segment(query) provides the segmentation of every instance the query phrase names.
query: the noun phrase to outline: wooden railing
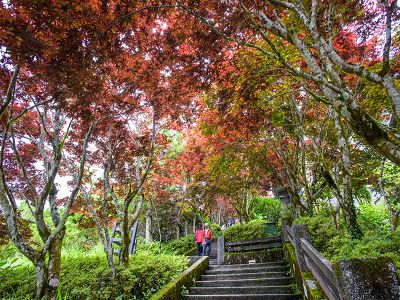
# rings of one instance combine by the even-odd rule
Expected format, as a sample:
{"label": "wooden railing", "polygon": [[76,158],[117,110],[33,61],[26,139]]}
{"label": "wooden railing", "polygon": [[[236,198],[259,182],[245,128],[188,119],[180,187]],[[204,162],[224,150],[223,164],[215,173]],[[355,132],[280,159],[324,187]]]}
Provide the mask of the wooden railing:
{"label": "wooden railing", "polygon": [[[331,300],[336,300],[340,299],[337,282],[336,281],[332,267],[332,264],[319,252],[314,248],[312,244],[303,238],[300,238],[301,247],[305,262],[308,268],[318,282],[328,298]],[[295,248],[293,231],[290,226],[286,226],[285,229],[288,239]]]}
{"label": "wooden railing", "polygon": [[317,280],[324,291],[328,298],[333,300],[340,299],[339,293],[336,280],[333,272],[332,265],[328,260],[321,255],[321,253],[316,250],[309,242],[304,239],[300,239],[302,248],[304,251],[304,255],[307,266],[313,275]]}

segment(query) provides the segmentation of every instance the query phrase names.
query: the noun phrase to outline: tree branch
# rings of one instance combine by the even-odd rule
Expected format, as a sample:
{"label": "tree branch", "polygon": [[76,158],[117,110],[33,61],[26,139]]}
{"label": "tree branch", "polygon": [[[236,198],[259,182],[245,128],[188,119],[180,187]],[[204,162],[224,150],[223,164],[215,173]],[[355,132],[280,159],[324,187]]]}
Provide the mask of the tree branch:
{"label": "tree branch", "polygon": [[91,135],[96,123],[92,122],[88,131],[86,134],[83,145],[82,154],[80,162],[80,165],[76,182],[74,187],[68,199],[66,207],[63,215],[58,225],[51,233],[45,242],[42,252],[43,254],[47,252],[54,237],[58,235],[64,227],[66,221],[69,215],[70,210],[80,188],[83,176],[84,170],[84,166],[86,161],[87,149]]}
{"label": "tree branch", "polygon": [[7,90],[6,97],[5,101],[1,104],[0,109],[0,118],[1,118],[7,107],[12,100],[13,99],[13,95],[16,84],[17,78],[20,70],[20,66],[21,65],[17,64],[14,70],[13,75],[10,82]]}

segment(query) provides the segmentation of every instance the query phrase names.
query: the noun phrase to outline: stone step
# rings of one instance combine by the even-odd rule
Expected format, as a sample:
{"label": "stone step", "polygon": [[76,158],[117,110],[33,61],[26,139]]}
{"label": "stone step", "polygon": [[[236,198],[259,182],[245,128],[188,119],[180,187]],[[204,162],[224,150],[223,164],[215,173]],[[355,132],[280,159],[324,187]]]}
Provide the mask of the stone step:
{"label": "stone step", "polygon": [[258,295],[252,294],[229,294],[227,295],[189,295],[183,296],[183,300],[298,300],[302,299],[302,295],[286,294],[256,294]]}
{"label": "stone step", "polygon": [[230,269],[235,268],[233,269],[244,268],[255,268],[266,267],[283,266],[287,266],[289,265],[285,262],[281,261],[279,262],[260,263],[252,264],[242,264],[224,265],[219,265],[219,266],[215,268],[221,269]]}
{"label": "stone step", "polygon": [[281,286],[290,285],[293,280],[289,277],[283,277],[279,278],[266,278],[248,279],[224,280],[202,281],[197,281],[196,284],[197,287],[242,287],[265,286]]}
{"label": "stone step", "polygon": [[263,277],[271,278],[284,277],[288,277],[290,273],[288,272],[269,272],[265,273],[255,273],[235,274],[225,274],[207,275],[203,275],[201,276],[201,280],[207,281],[214,280],[227,280],[244,279],[248,279],[265,278]]}
{"label": "stone step", "polygon": [[230,269],[224,268],[220,269],[220,268],[211,269],[206,271],[204,275],[211,275],[224,274],[228,275],[235,274],[258,273],[279,272],[284,272],[289,271],[289,267],[287,266],[271,266],[269,267],[261,267],[253,268],[255,267],[241,268],[236,269],[234,268],[228,268]]}
{"label": "stone step", "polygon": [[291,284],[284,286],[261,286],[239,287],[194,287],[190,288],[190,295],[221,295],[238,294],[236,295],[245,294],[289,294],[293,293]]}

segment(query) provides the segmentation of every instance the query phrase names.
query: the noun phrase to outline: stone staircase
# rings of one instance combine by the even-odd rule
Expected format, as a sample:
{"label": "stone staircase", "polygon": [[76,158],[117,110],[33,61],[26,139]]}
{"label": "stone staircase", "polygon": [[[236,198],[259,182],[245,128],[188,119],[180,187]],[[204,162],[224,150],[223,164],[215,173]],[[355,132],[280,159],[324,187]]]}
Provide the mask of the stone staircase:
{"label": "stone staircase", "polygon": [[216,265],[216,253],[214,261],[213,253],[210,254],[211,261],[209,269],[202,275],[200,280],[196,282],[196,286],[191,288],[189,294],[182,298],[186,300],[214,299],[229,300],[259,299],[296,300],[302,299],[301,294],[294,294],[293,289],[294,279],[290,276],[289,267],[286,262],[275,262],[252,264],[220,265]]}

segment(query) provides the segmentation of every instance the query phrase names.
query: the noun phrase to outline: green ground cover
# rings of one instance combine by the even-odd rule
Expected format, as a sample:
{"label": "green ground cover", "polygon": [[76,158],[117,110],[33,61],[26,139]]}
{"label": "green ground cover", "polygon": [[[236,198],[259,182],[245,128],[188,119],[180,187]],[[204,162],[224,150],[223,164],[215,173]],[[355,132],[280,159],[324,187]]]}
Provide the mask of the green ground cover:
{"label": "green ground cover", "polygon": [[[95,229],[78,229],[73,224],[69,224],[63,247],[63,252],[59,291],[63,298],[70,299],[147,299],[172,279],[177,277],[187,268],[188,259],[181,254],[194,247],[193,235],[176,240],[161,244],[154,242],[145,245],[143,237],[139,237],[137,251],[135,255],[131,257],[129,267],[125,269],[118,269],[116,278],[112,279],[107,266],[107,262]],[[33,266],[26,258],[21,255],[15,247],[10,244],[0,249],[0,299],[32,299],[35,286],[35,274]]]}

